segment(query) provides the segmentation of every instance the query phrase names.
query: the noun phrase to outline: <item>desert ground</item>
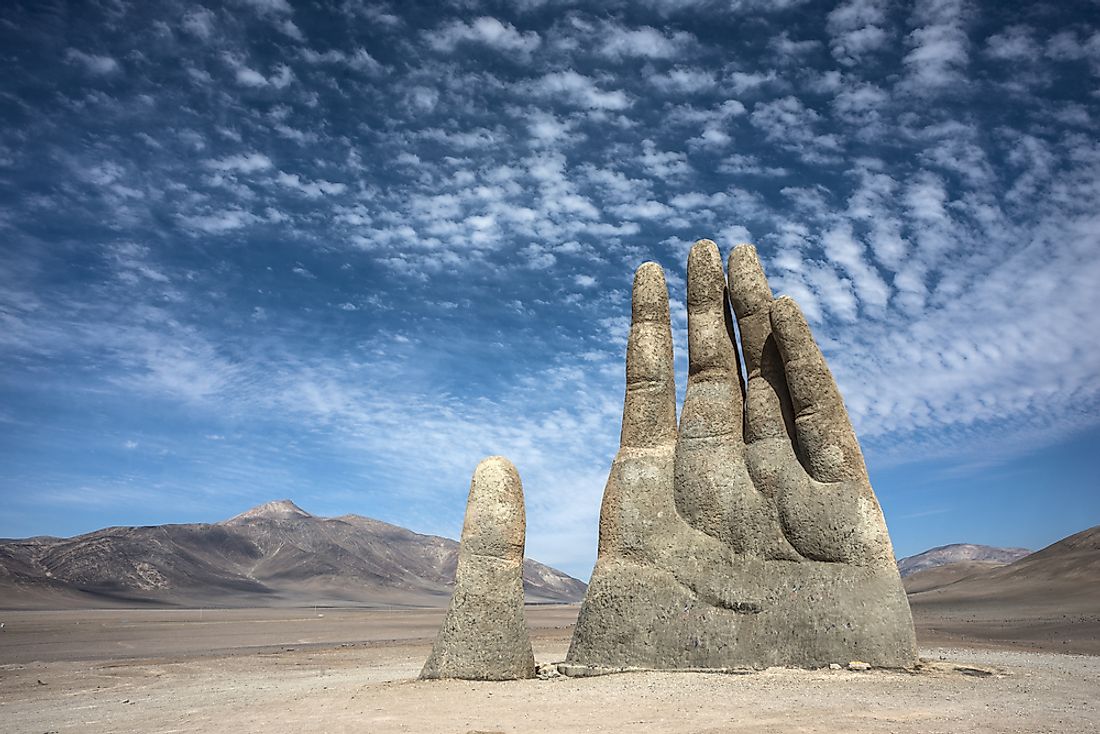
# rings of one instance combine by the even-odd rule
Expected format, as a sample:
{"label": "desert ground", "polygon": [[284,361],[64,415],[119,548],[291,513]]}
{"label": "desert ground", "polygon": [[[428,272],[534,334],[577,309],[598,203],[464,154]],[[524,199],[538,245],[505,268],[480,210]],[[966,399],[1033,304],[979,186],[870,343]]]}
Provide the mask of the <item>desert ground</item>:
{"label": "desert ground", "polygon": [[[1094,732],[1100,730],[1100,657],[1043,651],[1068,647],[1061,639],[1008,643],[994,639],[967,640],[957,629],[939,637],[941,621],[917,612],[923,664],[911,671],[874,671],[770,669],[743,674],[631,673],[584,679],[559,678],[501,683],[417,680],[443,610],[310,609],[0,611],[0,729],[7,733],[84,732],[411,732],[439,733],[564,731],[571,732],[803,732],[855,730],[901,732]],[[527,609],[537,661],[546,664],[564,659],[577,607],[541,606]]]}

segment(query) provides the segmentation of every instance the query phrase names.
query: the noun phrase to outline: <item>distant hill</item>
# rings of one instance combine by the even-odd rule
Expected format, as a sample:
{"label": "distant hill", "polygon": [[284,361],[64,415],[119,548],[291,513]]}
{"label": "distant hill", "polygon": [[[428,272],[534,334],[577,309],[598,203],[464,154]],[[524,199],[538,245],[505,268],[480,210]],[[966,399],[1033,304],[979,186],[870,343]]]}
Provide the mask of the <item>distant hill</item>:
{"label": "distant hill", "polygon": [[[457,561],[458,542],[441,537],[424,535],[357,514],[331,518],[313,516],[287,500],[266,503],[220,523],[108,528],[72,538],[37,537],[19,540],[0,540],[0,608],[38,608],[131,605],[288,606],[302,605],[443,606],[448,602]],[[584,596],[585,583],[530,559],[524,561],[524,585],[528,602],[577,602]]]}
{"label": "distant hill", "polygon": [[1100,526],[1096,526],[1068,537],[1012,563],[978,571],[953,583],[912,595],[924,601],[990,601],[1024,603],[1034,606],[1062,608],[1072,600],[1085,600],[1096,604],[1090,608],[1100,615]]}
{"label": "distant hill", "polygon": [[976,640],[1000,645],[1009,644],[1070,653],[1100,654],[1100,525],[1075,534],[1008,564],[977,561],[964,561],[932,568],[908,576],[905,581],[920,641],[938,644],[971,644]]}
{"label": "distant hill", "polygon": [[971,544],[952,544],[934,548],[902,559],[897,562],[900,574],[903,578],[930,568],[963,562],[979,562],[1001,564],[1011,563],[1031,553],[1030,549],[1020,548],[1004,548]]}

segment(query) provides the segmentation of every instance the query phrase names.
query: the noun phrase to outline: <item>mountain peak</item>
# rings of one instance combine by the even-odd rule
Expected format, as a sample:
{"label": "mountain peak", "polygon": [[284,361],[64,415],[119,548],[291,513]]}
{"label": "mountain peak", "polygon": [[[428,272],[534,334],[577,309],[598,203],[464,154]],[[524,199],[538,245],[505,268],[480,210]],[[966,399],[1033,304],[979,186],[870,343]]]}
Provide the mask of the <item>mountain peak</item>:
{"label": "mountain peak", "polygon": [[289,499],[282,499],[261,504],[235,516],[223,522],[230,524],[259,519],[274,519],[278,520],[285,519],[312,518],[311,514],[303,510]]}
{"label": "mountain peak", "polygon": [[897,564],[902,578],[926,569],[961,562],[986,562],[1002,564],[1009,564],[1031,553],[1027,548],[1005,548],[974,544],[956,543],[933,548],[916,555],[900,559]]}

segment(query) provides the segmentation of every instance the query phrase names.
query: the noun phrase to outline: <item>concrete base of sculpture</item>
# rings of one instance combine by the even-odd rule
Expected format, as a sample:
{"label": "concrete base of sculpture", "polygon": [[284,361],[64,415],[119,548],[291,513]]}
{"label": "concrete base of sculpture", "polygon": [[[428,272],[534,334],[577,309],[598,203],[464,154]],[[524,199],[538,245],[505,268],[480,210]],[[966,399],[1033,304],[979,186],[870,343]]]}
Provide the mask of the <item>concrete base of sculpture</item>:
{"label": "concrete base of sculpture", "polygon": [[[907,600],[895,577],[858,568],[808,561],[798,562],[747,560],[728,582],[726,599],[745,598],[742,604],[703,599],[678,582],[674,575],[645,566],[612,561],[595,570],[567,657],[569,665],[597,668],[694,669],[725,669],[731,666],[760,668],[776,666],[822,667],[855,659],[866,661],[877,667],[903,667],[915,661],[912,631],[897,622],[910,616]],[[739,595],[739,577],[747,592]]]}
{"label": "concrete base of sculpture", "polygon": [[535,665],[524,614],[524,596],[522,577],[525,537],[525,516],[522,486],[516,468],[504,457],[490,457],[479,464],[472,479],[460,547],[455,586],[450,605],[429,657],[420,675],[421,679],[454,678],[476,680],[509,680],[535,677]]}

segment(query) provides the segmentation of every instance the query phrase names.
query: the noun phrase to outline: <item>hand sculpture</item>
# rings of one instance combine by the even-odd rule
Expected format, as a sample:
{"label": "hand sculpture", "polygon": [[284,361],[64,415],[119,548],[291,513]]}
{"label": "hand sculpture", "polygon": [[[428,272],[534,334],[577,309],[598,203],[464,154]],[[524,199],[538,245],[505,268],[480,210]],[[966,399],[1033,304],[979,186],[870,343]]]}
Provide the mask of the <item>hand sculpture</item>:
{"label": "hand sculpture", "polygon": [[[817,666],[859,659],[878,666],[902,667],[916,661],[912,620],[881,511],[870,484],[862,454],[835,382],[797,304],[787,296],[774,300],[753,246],[741,244],[730,253],[728,290],[717,245],[702,239],[689,254],[687,285],[689,380],[678,428],[667,287],[659,265],[644,263],[635,274],[626,372],[627,382],[620,450],[614,460],[601,508],[598,558],[566,661],[574,668],[717,668],[776,665]],[[748,382],[742,379],[730,305],[736,317]]]}

